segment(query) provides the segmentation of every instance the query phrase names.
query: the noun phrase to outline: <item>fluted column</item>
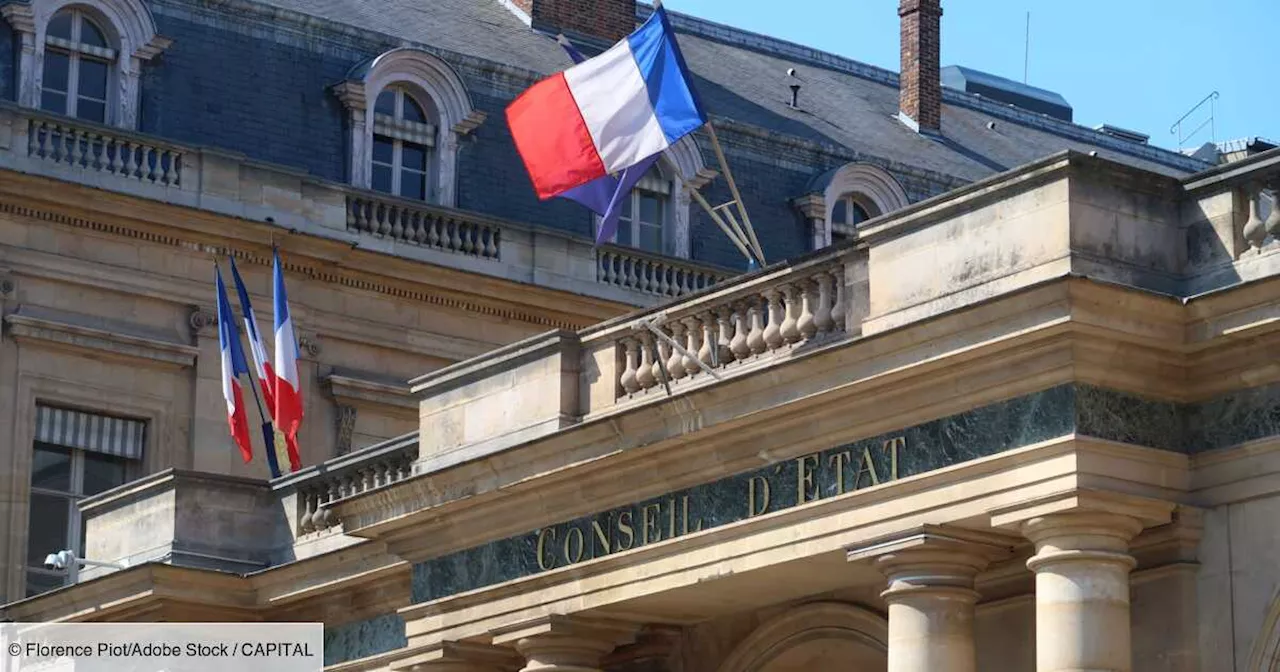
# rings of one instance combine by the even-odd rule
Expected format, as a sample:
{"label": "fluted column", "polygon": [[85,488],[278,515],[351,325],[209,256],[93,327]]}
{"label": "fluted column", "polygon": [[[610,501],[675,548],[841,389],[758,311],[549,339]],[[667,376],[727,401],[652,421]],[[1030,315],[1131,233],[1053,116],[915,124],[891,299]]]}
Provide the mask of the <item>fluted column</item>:
{"label": "fluted column", "polygon": [[1036,632],[1037,672],[1062,672],[1082,670],[1093,672],[1127,672],[1132,669],[1130,625],[1130,594],[1129,575],[1136,562],[1128,551],[1129,542],[1143,529],[1143,523],[1137,518],[1115,513],[1081,511],[1050,514],[1029,519],[1022,526],[1023,534],[1035,544],[1036,554],[1027,561],[1027,567],[1036,574]]}
{"label": "fluted column", "polygon": [[631,624],[611,621],[586,620],[568,616],[550,616],[534,622],[517,626],[494,633],[494,644],[512,644],[525,660],[525,665],[520,672],[602,672],[601,660],[618,646],[635,642],[637,627]]}
{"label": "fluted column", "polygon": [[978,538],[966,532],[953,532],[931,526],[903,536],[849,551],[848,560],[871,559],[888,580],[888,588],[881,594],[888,606],[888,672],[976,672],[976,649],[974,632],[975,608],[979,595],[974,588],[975,577],[993,560],[1009,555],[1009,546],[994,538]]}

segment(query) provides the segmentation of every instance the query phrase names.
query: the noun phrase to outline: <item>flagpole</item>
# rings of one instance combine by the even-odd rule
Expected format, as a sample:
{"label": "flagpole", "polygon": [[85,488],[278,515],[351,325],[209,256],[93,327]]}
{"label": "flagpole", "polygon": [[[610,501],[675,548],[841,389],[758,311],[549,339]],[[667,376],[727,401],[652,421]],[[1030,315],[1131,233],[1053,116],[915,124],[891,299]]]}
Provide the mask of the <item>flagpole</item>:
{"label": "flagpole", "polygon": [[737,203],[744,222],[746,231],[749,235],[752,245],[756,251],[762,266],[766,263],[763,253],[754,231],[740,194],[715,131],[713,123],[709,119],[705,126],[712,143],[713,149],[724,173],[732,195]]}
{"label": "flagpole", "polygon": [[739,235],[732,230],[696,189],[690,189],[689,192],[694,199],[708,214],[727,236],[747,258],[749,261],[756,260],[756,255],[739,239]]}
{"label": "flagpole", "polygon": [[[259,396],[258,382],[254,377],[252,370],[249,371],[250,387],[260,416],[263,420],[261,427],[264,441],[264,448],[272,478],[277,478],[281,476],[276,458],[273,451],[274,441],[274,432],[272,424],[265,412]],[[216,257],[214,257],[215,267],[220,270]],[[241,306],[242,313],[245,308]],[[234,314],[230,317],[234,320]]]}

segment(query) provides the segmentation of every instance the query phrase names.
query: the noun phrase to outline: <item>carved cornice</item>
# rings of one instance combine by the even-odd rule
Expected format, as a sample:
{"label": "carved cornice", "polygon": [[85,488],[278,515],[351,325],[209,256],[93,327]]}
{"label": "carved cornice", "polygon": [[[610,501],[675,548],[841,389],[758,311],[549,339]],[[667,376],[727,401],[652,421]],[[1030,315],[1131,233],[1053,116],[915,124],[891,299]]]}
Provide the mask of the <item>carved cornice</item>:
{"label": "carved cornice", "polygon": [[481,125],[486,120],[487,116],[485,112],[478,110],[473,110],[464,118],[453,126],[452,131],[460,136],[469,134]]}
{"label": "carved cornice", "polygon": [[395,385],[334,374],[327,377],[325,381],[332,396],[341,403],[349,405],[365,403],[409,409],[416,413],[418,405],[408,385]]}
{"label": "carved cornice", "polygon": [[4,318],[15,340],[39,342],[76,350],[153,364],[175,365],[183,368],[193,366],[199,351],[194,347],[177,343],[123,334],[12,313]]}
{"label": "carved cornice", "polygon": [[30,4],[11,3],[0,7],[0,15],[12,26],[14,30],[20,33],[35,33],[34,12]]}
{"label": "carved cornice", "polygon": [[793,199],[792,203],[802,214],[805,217],[812,220],[825,220],[826,216],[826,203],[824,195],[820,193],[811,193],[800,197]]}
{"label": "carved cornice", "polygon": [[[284,260],[283,265],[284,271],[307,276],[316,281],[395,297],[401,299],[450,308],[475,314],[540,325],[550,328],[575,330],[586,327],[588,322],[574,323],[548,317],[535,311],[501,307],[433,293],[360,277],[354,274],[335,270],[333,265],[324,263],[307,264],[292,260]],[[213,254],[234,256],[238,263],[271,267],[272,260],[269,254],[257,254],[223,245],[211,246],[206,242],[105,222],[67,215],[29,206],[0,201],[0,212],[44,222],[50,222],[159,245],[187,250],[201,250]]]}

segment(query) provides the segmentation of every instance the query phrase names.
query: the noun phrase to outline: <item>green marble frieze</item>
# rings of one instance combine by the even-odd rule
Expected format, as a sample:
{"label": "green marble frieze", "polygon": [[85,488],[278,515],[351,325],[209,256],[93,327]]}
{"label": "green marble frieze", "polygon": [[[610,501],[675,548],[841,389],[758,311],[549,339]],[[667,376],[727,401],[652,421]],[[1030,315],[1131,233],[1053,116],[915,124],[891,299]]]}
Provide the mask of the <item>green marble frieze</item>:
{"label": "green marble frieze", "polygon": [[549,526],[416,564],[413,570],[413,602],[420,603],[532,575],[863,488],[995,454],[1073,433],[1182,453],[1202,452],[1280,433],[1280,385],[1253,389],[1190,405],[1162,402],[1086,385],[1066,384],[772,465]]}

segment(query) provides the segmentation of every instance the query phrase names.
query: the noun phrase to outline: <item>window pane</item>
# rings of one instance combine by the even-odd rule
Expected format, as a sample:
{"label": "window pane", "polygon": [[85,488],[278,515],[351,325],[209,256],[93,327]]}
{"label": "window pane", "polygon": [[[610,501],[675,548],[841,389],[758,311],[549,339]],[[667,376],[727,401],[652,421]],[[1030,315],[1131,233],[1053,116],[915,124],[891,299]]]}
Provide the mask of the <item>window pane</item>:
{"label": "window pane", "polygon": [[70,492],[71,454],[70,449],[44,444],[37,444],[33,452],[32,475],[31,483],[33,487],[37,488]]}
{"label": "window pane", "polygon": [[108,67],[105,62],[81,58],[79,67],[77,96],[101,100],[106,100],[107,88]]}
{"label": "window pane", "polygon": [[44,559],[48,554],[66,550],[70,499],[63,497],[33,493],[31,497],[28,532],[28,565],[43,566]]}
{"label": "window pane", "polygon": [[427,151],[425,147],[414,143],[404,142],[402,146],[401,161],[402,168],[410,169],[422,172],[426,170]]}
{"label": "window pane", "polygon": [[642,192],[639,199],[640,203],[640,221],[645,223],[654,224],[661,224],[661,202],[659,198],[652,194]]}
{"label": "window pane", "polygon": [[395,99],[396,93],[394,89],[387,89],[378,95],[375,105],[375,112],[391,116],[395,116]]}
{"label": "window pane", "polygon": [[103,34],[96,25],[87,18],[82,17],[81,30],[79,42],[83,44],[106,48],[108,44]]}
{"label": "window pane", "polygon": [[420,172],[408,170],[402,170],[401,174],[400,195],[406,198],[421,200],[425,200],[425,175]]}
{"label": "window pane", "polygon": [[845,224],[848,223],[847,218],[847,199],[841,198],[834,204],[831,217],[831,223]]}
{"label": "window pane", "polygon": [[372,172],[372,189],[386,193],[392,193],[392,169],[388,166],[374,164]]}
{"label": "window pane", "polygon": [[618,245],[633,246],[633,225],[627,219],[620,219],[616,235],[616,241]]}
{"label": "window pane", "polygon": [[65,94],[45,90],[42,94],[41,105],[41,109],[58,114],[67,114],[66,102],[67,98]]}
{"label": "window pane", "polygon": [[101,123],[105,123],[105,104],[99,101],[95,101],[84,98],[80,98],[77,103],[76,117],[90,121]]}
{"label": "window pane", "polygon": [[57,13],[50,21],[47,28],[47,35],[68,40],[72,40],[72,13],[67,11]]}
{"label": "window pane", "polygon": [[46,50],[44,58],[44,67],[42,85],[44,89],[64,92],[68,91],[70,59],[67,54],[55,51]]}
{"label": "window pane", "polygon": [[642,224],[639,227],[640,240],[638,246],[641,249],[657,253],[662,252],[661,228],[657,226],[650,226]]}
{"label": "window pane", "polygon": [[84,457],[84,477],[82,494],[87,496],[96,494],[121,485],[125,483],[126,461],[122,458],[109,455],[91,452],[85,452]]}
{"label": "window pane", "polygon": [[852,209],[854,217],[853,222],[855,225],[871,218],[867,210],[862,206],[856,202],[852,202]]}
{"label": "window pane", "polygon": [[26,597],[30,597],[62,587],[64,584],[64,577],[56,575],[45,574],[28,571],[27,576],[27,580]]}
{"label": "window pane", "polygon": [[393,141],[385,136],[374,136],[373,151],[372,153],[373,161],[390,165],[393,161]]}
{"label": "window pane", "polygon": [[426,116],[422,109],[410,95],[403,96],[403,119],[409,121],[421,123],[426,123]]}

